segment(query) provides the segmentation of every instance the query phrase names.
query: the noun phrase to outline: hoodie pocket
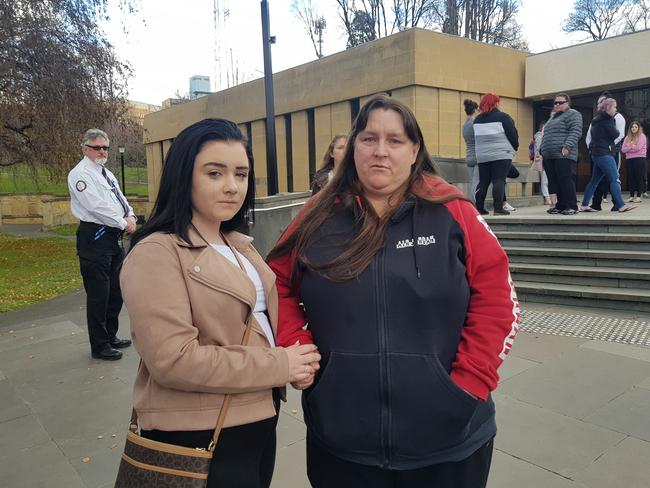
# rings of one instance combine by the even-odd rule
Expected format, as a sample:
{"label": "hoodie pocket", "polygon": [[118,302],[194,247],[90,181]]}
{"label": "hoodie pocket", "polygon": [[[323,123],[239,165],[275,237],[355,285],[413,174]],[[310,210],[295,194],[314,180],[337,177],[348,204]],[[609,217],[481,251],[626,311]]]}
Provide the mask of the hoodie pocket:
{"label": "hoodie pocket", "polygon": [[379,450],[380,406],[380,398],[378,384],[378,357],[374,354],[359,354],[331,352],[327,365],[322,372],[317,384],[305,397],[305,416],[309,429],[327,446],[335,450],[364,453],[374,453]]}
{"label": "hoodie pocket", "polygon": [[452,447],[461,443],[468,436],[471,419],[479,402],[454,383],[436,356],[393,353],[390,356],[391,399],[391,436],[393,452],[397,455],[408,457],[419,457]]}

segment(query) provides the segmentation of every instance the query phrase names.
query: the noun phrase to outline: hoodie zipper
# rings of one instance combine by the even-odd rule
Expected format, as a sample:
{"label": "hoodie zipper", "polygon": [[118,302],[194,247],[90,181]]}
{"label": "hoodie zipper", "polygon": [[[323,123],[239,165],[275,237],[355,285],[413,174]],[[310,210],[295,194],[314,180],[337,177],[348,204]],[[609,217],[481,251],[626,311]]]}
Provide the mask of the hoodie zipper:
{"label": "hoodie zipper", "polygon": [[389,386],[390,370],[388,356],[388,340],[386,291],[385,272],[385,249],[382,249],[379,254],[377,264],[376,282],[375,285],[378,311],[379,339],[379,363],[380,385],[381,413],[380,440],[383,452],[383,458],[382,467],[387,468],[390,464],[390,390]]}

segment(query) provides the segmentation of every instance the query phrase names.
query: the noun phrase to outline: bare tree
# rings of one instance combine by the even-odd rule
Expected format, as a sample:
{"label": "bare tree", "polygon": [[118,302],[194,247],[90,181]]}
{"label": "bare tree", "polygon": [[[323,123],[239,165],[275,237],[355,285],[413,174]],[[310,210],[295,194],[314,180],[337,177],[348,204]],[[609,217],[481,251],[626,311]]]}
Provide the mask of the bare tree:
{"label": "bare tree", "polygon": [[393,33],[395,28],[395,22],[391,23],[391,29],[388,28],[388,18],[385,6],[383,0],[359,0],[358,4],[355,0],[336,0],[340,17],[343,22],[348,38],[347,46],[352,47],[368,41],[380,38]]}
{"label": "bare tree", "polygon": [[313,0],[293,0],[291,7],[292,12],[301,22],[311,41],[317,57],[319,58],[323,57],[322,43],[323,44],[322,36],[326,26],[326,21],[324,17],[320,15]]}
{"label": "bare tree", "polygon": [[523,35],[522,26],[515,20],[520,7],[520,0],[436,0],[433,5],[428,11],[431,16],[432,24],[443,32],[455,35],[462,35],[468,38],[488,43],[524,50],[528,49],[527,43]]}
{"label": "bare tree", "polygon": [[625,23],[624,32],[634,32],[650,28],[650,0],[638,0],[636,2],[626,15],[624,21]]}
{"label": "bare tree", "polygon": [[613,34],[618,34],[624,27],[625,20],[632,10],[633,4],[631,0],[575,0],[573,11],[565,21],[562,29],[566,32],[570,33],[575,32],[580,32],[588,34],[592,40],[598,40],[603,39]]}
{"label": "bare tree", "polygon": [[439,2],[436,0],[393,0],[393,4],[392,9],[394,17],[394,25],[400,30],[404,30],[415,27],[427,27],[431,26],[433,17],[435,17],[433,10],[437,8]]}
{"label": "bare tree", "polygon": [[105,19],[107,0],[0,0],[0,166],[23,164],[43,167],[53,175],[61,175],[79,159],[79,146],[81,135],[89,127],[102,127],[112,121],[118,121],[126,111],[126,81],[130,75],[130,68],[118,59],[97,25],[98,19]]}

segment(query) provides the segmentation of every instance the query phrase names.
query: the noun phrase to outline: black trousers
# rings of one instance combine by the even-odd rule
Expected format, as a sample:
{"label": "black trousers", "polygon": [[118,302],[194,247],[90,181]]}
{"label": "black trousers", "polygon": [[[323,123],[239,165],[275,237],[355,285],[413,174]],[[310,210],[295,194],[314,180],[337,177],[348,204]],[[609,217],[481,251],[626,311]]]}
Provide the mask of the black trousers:
{"label": "black trousers", "polygon": [[77,247],[80,263],[80,269],[87,298],[86,315],[91,351],[97,352],[108,345],[112,339],[116,337],[119,325],[118,318],[123,303],[119,280],[119,274],[124,255],[123,250],[119,245],[120,229],[112,228],[91,223],[81,222],[77,234]]}
{"label": "black trousers", "polygon": [[484,488],[487,483],[493,448],[493,439],[486,443],[474,453],[464,460],[457,462],[442,463],[418,469],[402,471],[390,470],[354,463],[340,459],[325,450],[313,441],[308,433],[307,438],[307,471],[310,482],[313,488]]}
{"label": "black trousers", "polygon": [[544,159],[544,165],[549,181],[549,187],[553,180],[553,186],[556,190],[557,198],[557,203],[555,208],[560,211],[567,209],[572,209],[577,210],[577,202],[575,181],[576,169],[576,162],[566,158],[558,159]]}
{"label": "black trousers", "polygon": [[485,162],[478,164],[479,172],[479,182],[476,190],[475,199],[477,209],[481,210],[485,210],[484,205],[489,185],[492,184],[492,190],[494,206],[494,210],[502,210],[505,196],[505,191],[506,177],[513,161],[508,159]]}
{"label": "black trousers", "polygon": [[645,190],[646,159],[642,157],[637,158],[633,158],[626,160],[628,174],[628,178],[630,193],[631,198],[635,196],[641,197],[641,195]]}
{"label": "black trousers", "polygon": [[[210,466],[207,484],[208,488],[236,487],[241,488],[266,488],[270,486],[274,469],[276,450],[276,427],[278,419],[277,413],[274,417],[249,424],[222,429]],[[213,436],[214,430],[194,431],[179,431],[143,430],[140,434],[144,437],[161,442],[192,448],[207,448]],[[274,388],[274,402],[276,406],[276,411],[279,412],[279,392]]]}

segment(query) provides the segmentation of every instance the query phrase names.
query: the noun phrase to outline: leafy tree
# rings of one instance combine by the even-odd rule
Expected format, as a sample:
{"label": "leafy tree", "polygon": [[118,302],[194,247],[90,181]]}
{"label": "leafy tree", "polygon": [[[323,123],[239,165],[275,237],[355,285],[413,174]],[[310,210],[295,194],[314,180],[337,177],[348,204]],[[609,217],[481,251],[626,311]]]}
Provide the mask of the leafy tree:
{"label": "leafy tree", "polygon": [[603,39],[613,34],[617,34],[622,30],[625,19],[631,12],[633,4],[630,0],[576,0],[574,4],[573,10],[565,21],[562,29],[566,32],[570,33],[575,32],[580,32],[588,34],[592,40],[598,40]]}
{"label": "leafy tree", "polygon": [[[32,167],[43,166],[53,175],[61,175],[80,158],[80,136],[90,127],[105,127],[109,124],[119,122],[126,109],[126,82],[130,75],[130,67],[118,59],[98,25],[107,19],[107,0],[0,0],[0,166],[26,164]],[[120,0],[121,7],[129,12],[134,12],[133,0]]]}

